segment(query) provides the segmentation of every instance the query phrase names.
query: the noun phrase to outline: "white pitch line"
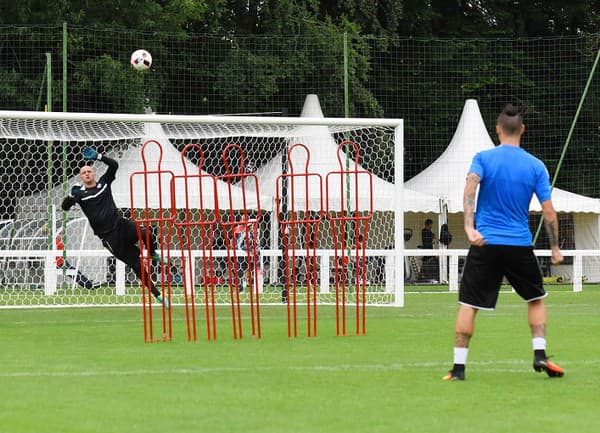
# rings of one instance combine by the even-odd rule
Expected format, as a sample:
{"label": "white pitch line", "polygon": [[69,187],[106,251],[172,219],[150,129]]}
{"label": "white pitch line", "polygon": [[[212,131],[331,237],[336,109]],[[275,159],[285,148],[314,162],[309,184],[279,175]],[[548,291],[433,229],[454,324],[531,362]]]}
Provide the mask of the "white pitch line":
{"label": "white pitch line", "polygon": [[[336,371],[340,372],[349,371],[378,371],[389,372],[405,370],[426,369],[442,369],[449,366],[449,361],[442,362],[404,363],[380,364],[351,364],[331,365],[297,366],[283,367],[279,366],[263,367],[224,367],[177,369],[159,369],[153,370],[147,369],[133,370],[75,371],[44,371],[0,372],[0,378],[54,377],[97,377],[114,376],[175,375],[202,375],[218,373],[249,373],[259,371],[312,371],[316,372],[325,371]],[[484,368],[488,371],[514,373],[531,373],[530,361],[520,360],[509,360],[507,361],[482,361],[470,362],[468,366],[494,366],[505,365],[507,368]],[[561,364],[568,367],[600,364],[600,360],[582,360],[578,361],[562,361]],[[515,365],[524,367],[514,369]]]}

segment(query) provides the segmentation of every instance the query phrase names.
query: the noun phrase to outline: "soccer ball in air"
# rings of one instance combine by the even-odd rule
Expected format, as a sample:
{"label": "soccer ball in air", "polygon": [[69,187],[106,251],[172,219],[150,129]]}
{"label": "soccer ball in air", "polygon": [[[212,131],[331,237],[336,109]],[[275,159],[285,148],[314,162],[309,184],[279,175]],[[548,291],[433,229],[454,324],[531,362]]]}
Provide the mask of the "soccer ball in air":
{"label": "soccer ball in air", "polygon": [[132,53],[130,61],[133,68],[140,71],[149,69],[152,63],[152,58],[151,54],[147,51],[143,49],[139,49]]}

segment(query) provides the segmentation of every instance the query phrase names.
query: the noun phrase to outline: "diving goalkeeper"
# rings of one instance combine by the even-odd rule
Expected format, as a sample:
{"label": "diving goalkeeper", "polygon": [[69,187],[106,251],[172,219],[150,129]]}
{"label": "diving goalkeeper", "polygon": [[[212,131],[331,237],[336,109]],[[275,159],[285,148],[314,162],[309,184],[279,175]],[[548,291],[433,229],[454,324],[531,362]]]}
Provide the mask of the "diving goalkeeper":
{"label": "diving goalkeeper", "polygon": [[[96,171],[91,165],[84,165],[80,170],[80,177],[82,184],[75,184],[71,189],[70,194],[62,201],[62,209],[68,211],[75,203],[79,205],[86,216],[96,236],[100,238],[104,246],[117,258],[133,269],[138,278],[142,279],[142,269],[140,261],[140,250],[137,245],[138,241],[138,235],[135,223],[120,214],[115,204],[112,194],[111,185],[114,180],[118,167],[117,161],[99,153],[91,147],[86,147],[83,152],[84,159],[101,161],[108,166],[107,172],[96,181]],[[150,233],[150,244],[147,248],[153,261],[161,261],[161,257],[156,251],[157,247],[155,237]],[[148,277],[148,283],[154,296],[159,302],[164,303],[165,308],[169,308],[167,299],[162,299],[160,291],[155,287],[151,277]],[[146,229],[141,228],[142,239],[148,239]]]}

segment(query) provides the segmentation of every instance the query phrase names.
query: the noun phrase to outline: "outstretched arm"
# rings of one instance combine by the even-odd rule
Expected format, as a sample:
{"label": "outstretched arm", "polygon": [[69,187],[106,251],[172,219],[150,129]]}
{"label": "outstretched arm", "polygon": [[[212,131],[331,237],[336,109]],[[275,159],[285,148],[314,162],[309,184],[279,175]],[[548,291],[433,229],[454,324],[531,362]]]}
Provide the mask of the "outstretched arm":
{"label": "outstretched arm", "polygon": [[470,243],[477,246],[483,245],[487,242],[479,232],[475,228],[475,223],[474,219],[475,215],[475,200],[477,189],[481,179],[477,174],[470,172],[466,179],[466,184],[463,197],[464,221],[464,225],[465,231]]}
{"label": "outstretched arm", "polygon": [[98,156],[98,160],[99,160],[104,163],[109,167],[104,175],[105,179],[109,179],[111,180],[115,178],[115,175],[118,169],[118,162],[115,160],[107,156],[100,154]]}
{"label": "outstretched arm", "polygon": [[83,154],[83,158],[90,160],[96,160],[100,161],[104,163],[108,166],[108,170],[104,175],[105,180],[110,183],[115,177],[116,172],[118,168],[118,164],[117,161],[102,154],[98,152],[92,147],[89,146],[84,149]]}
{"label": "outstretched arm", "polygon": [[541,203],[545,229],[547,234],[552,252],[551,260],[553,264],[559,264],[564,260],[558,244],[559,235],[558,226],[558,219],[551,200],[547,200]]}

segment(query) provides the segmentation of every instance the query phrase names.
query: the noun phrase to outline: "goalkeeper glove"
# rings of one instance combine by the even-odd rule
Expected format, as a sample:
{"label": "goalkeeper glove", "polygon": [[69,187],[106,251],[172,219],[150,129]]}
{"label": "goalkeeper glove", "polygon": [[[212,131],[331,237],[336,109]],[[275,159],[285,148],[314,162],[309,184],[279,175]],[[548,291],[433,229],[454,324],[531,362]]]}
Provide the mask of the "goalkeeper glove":
{"label": "goalkeeper glove", "polygon": [[79,195],[81,191],[82,185],[78,183],[75,183],[71,188],[69,196],[74,198],[78,196]]}
{"label": "goalkeeper glove", "polygon": [[83,150],[83,157],[88,160],[94,160],[98,159],[99,153],[93,148],[89,146]]}

